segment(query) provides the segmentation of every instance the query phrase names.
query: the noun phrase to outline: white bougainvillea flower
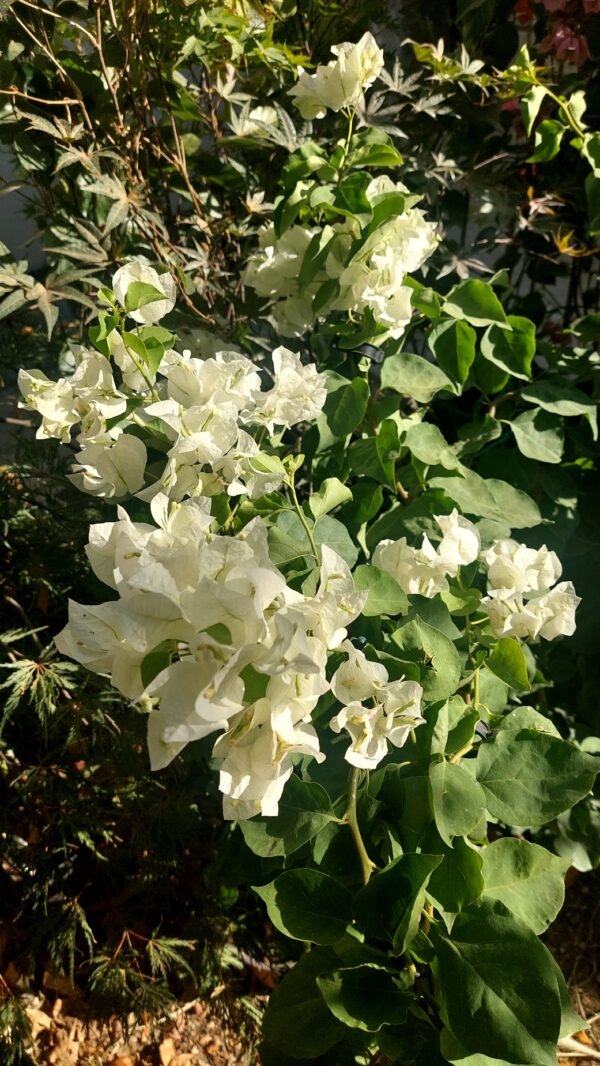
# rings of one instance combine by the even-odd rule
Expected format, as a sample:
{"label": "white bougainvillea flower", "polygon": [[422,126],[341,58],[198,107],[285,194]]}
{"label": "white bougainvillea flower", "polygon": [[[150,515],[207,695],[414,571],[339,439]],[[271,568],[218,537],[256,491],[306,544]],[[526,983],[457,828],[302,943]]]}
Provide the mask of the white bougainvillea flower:
{"label": "white bougainvillea flower", "polygon": [[319,741],[314,727],[304,722],[295,722],[288,708],[273,707],[268,700],[262,699],[242,713],[232,724],[232,729],[216,740],[213,752],[215,757],[222,757],[219,786],[224,795],[223,809],[225,818],[240,820],[250,818],[258,813],[268,816],[277,816],[279,802],[286,782],[293,772],[292,754],[304,754],[321,761],[325,758],[319,750]]}
{"label": "white bougainvillea flower", "polygon": [[317,417],[323,406],[327,397],[324,374],[318,373],[314,365],[304,365],[297,354],[282,346],[273,351],[274,383],[270,391],[255,393],[256,406],[250,421],[265,425],[272,434],[276,426],[288,428],[302,420],[309,420]]}
{"label": "white bougainvillea flower", "polygon": [[223,662],[218,643],[205,637],[194,659],[186,659],[174,663],[158,675],[148,688],[149,695],[160,697],[160,706],[152,711],[148,723],[148,744],[152,770],[163,769],[190,742],[228,728],[228,722],[243,709],[244,682],[236,673],[236,661],[233,648],[227,649],[230,658]]}
{"label": "white bougainvillea flower", "polygon": [[143,442],[135,436],[123,433],[114,440],[90,444],[81,449],[78,462],[73,465],[73,473],[67,476],[79,488],[93,495],[101,497],[120,497],[137,492],[143,486],[147,456],[146,449]]}
{"label": "white bougainvillea flower", "polygon": [[355,648],[349,640],[345,640],[340,647],[348,656],[347,660],[340,666],[331,679],[331,690],[340,703],[348,705],[356,702],[361,703],[375,695],[388,680],[388,673],[383,665],[367,659],[363,652]]}
{"label": "white bougainvillea flower", "polygon": [[447,575],[455,577],[458,573],[461,567],[471,564],[478,558],[480,550],[480,537],[475,525],[460,515],[455,508],[450,515],[434,517],[443,534],[437,549],[437,555]]}
{"label": "white bougainvillea flower", "polygon": [[255,393],[260,390],[261,382],[256,366],[250,359],[236,352],[224,351],[204,360],[190,357],[189,351],[181,356],[175,353],[166,365],[161,365],[161,373],[166,377],[168,396],[186,409],[203,406],[212,401],[214,405],[224,403],[235,406],[238,414],[253,410]]}
{"label": "white bougainvillea flower", "polygon": [[493,589],[511,589],[520,593],[546,590],[552,587],[561,575],[563,569],[555,552],[549,550],[545,545],[538,549],[531,549],[513,539],[502,539],[495,542],[490,549],[483,554],[483,559],[488,568],[488,584]]}
{"label": "white bougainvillea flower", "polygon": [[143,325],[149,325],[157,323],[173,309],[176,299],[176,287],[174,279],[168,272],[159,273],[142,258],[132,260],[117,270],[112,280],[113,291],[121,306],[125,307],[127,293],[130,285],[135,282],[140,282],[157,290],[156,299],[135,310],[129,312],[130,317],[135,321]]}
{"label": "white bougainvillea flower", "polygon": [[336,58],[326,65],[318,66],[314,74],[308,74],[300,68],[300,75],[296,85],[288,92],[303,117],[309,120],[323,116],[328,109],[338,112],[343,109],[354,108],[358,105],[366,88],[370,86],[380,73],[384,64],[384,55],[371,33],[366,32],[357,44],[345,42],[330,49]]}
{"label": "white bougainvillea flower", "polygon": [[481,607],[487,613],[492,630],[496,636],[513,636],[518,638],[535,640],[539,637],[550,640],[562,635],[572,635],[576,628],[575,611],[580,601],[571,582],[563,582],[541,595],[525,599],[523,594],[507,589],[492,589],[482,601]]}
{"label": "white bougainvillea flower", "polygon": [[405,537],[396,541],[385,539],[380,542],[373,555],[373,565],[391,574],[407,594],[420,595],[430,598],[449,589],[444,565],[430,541],[425,536],[420,550],[408,545]]}
{"label": "white bougainvillea flower", "polygon": [[60,652],[96,672],[110,674],[112,683],[122,694],[131,699],[139,698],[145,689],[140,673],[140,666],[147,653],[165,640],[187,640],[191,634],[191,627],[166,605],[161,597],[145,594],[142,599],[135,597],[128,602],[118,601],[88,607],[69,600],[69,623],[54,640]]}
{"label": "white bougainvillea flower", "polygon": [[537,599],[530,601],[528,605],[534,608],[540,617],[541,623],[539,634],[543,639],[552,640],[559,636],[571,636],[576,630],[575,611],[582,598],[577,596],[572,582],[568,581],[559,584]]}
{"label": "white bougainvillea flower", "polygon": [[85,550],[92,569],[100,581],[114,589],[118,589],[126,584],[128,577],[132,577],[139,568],[139,560],[146,543],[156,532],[156,528],[149,524],[132,522],[125,509],[118,507],[119,521],[93,524],[89,530],[89,539]]}
{"label": "white bougainvillea flower", "polygon": [[262,229],[259,235],[259,250],[249,261],[243,273],[243,281],[263,297],[282,297],[296,293],[298,276],[305,253],[314,235],[320,231],[297,225],[292,226],[278,238],[272,225]]}
{"label": "white bougainvillea flower", "polygon": [[347,637],[347,626],[358,617],[366,601],[368,593],[365,591],[357,592],[349,566],[333,549],[323,544],[321,551],[322,557],[319,588],[315,597],[296,607],[302,612],[313,635],[322,641],[326,648],[331,649],[338,647]]}
{"label": "white bougainvillea flower", "polygon": [[70,440],[71,428],[80,421],[80,417],[72,384],[64,378],[52,382],[41,370],[28,370],[20,369],[18,375],[18,386],[25,400],[18,405],[41,414],[42,421],[36,432],[37,439],[55,438],[65,443]]}
{"label": "white bougainvillea flower", "polygon": [[388,752],[388,742],[397,747],[402,747],[412,730],[424,721],[420,713],[420,707],[423,690],[418,683],[409,681],[397,681],[379,690],[373,707],[366,707],[359,701],[352,701],[330,720],[330,727],[338,733],[345,729],[351,737],[351,744],[344,757],[351,765],[364,769],[374,769]]}

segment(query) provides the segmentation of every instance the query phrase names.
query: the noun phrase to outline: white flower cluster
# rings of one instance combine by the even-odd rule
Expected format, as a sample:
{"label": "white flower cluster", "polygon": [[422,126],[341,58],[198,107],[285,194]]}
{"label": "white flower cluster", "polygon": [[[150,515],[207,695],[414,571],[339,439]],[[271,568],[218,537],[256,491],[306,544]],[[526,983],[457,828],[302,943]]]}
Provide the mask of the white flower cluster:
{"label": "white flower cluster", "polygon": [[[80,489],[97,496],[118,498],[134,492],[149,500],[158,491],[180,500],[187,496],[212,495],[226,489],[231,494],[261,495],[279,486],[282,476],[259,462],[260,446],[244,426],[264,428],[271,434],[317,416],[326,399],[324,379],[313,366],[303,366],[298,355],[282,346],[273,351],[273,386],[263,390],[258,366],[239,352],[222,351],[206,359],[192,358],[190,352],[166,351],[157,371],[144,364],[119,330],[113,328],[107,339],[112,357],[121,374],[121,385],[116,385],[111,361],[99,351],[78,347],[73,352],[76,367],[72,377],[51,381],[39,370],[19,372],[19,383],[25,406],[43,416],[37,437],[55,437],[66,443],[77,425],[80,453],[71,478]],[[160,274],[139,260],[118,270],[112,282],[120,305],[125,306],[130,285],[137,283],[157,291],[157,298],[128,313],[136,322],[150,327],[173,308],[174,286],[170,275]],[[141,436],[156,436],[157,428],[166,459],[161,468],[148,470],[147,450]]]}
{"label": "white flower cluster", "polygon": [[556,583],[563,570],[556,554],[545,546],[534,550],[512,539],[501,539],[482,555],[488,570],[488,595],[482,602],[482,608],[487,612],[494,635],[534,639],[539,637],[550,640],[562,635],[571,636],[576,629],[575,612],[580,600],[571,581]]}
{"label": "white flower cluster", "polygon": [[[369,660],[347,640],[341,646],[348,656],[347,661],[338,668],[331,681],[331,690],[344,707],[330,722],[331,728],[338,733],[344,728],[349,734],[352,742],[345,754],[346,761],[359,768],[374,769],[387,753],[387,741],[397,747],[402,747],[413,728],[425,721],[420,713],[423,690],[418,682],[403,680],[389,682],[388,673],[383,665]],[[367,700],[371,705],[365,707]]]}
{"label": "white flower cluster", "polygon": [[[235,536],[211,535],[208,499],[192,500],[178,504],[159,494],[150,505],[157,526],[132,522],[121,507],[118,522],[92,525],[87,553],[95,574],[118,593],[118,599],[93,607],[70,602],[68,625],[55,640],[59,650],[94,671],[111,674],[112,682],[126,697],[159,704],[150,711],[148,739],[153,769],[165,767],[188,742],[219,732],[213,754],[221,759],[220,782],[226,818],[246,819],[258,812],[273,816],[296,754],[324,759],[310,718],[319,698],[330,687],[325,673],[329,651],[343,644],[349,624],[359,615],[367,594],[356,590],[348,565],[332,550],[323,546],[319,586],[313,598],[290,589],[268,556],[266,525],[256,518]],[[386,671],[374,675],[374,695],[384,705],[387,727],[372,723],[380,752],[385,736],[399,744],[405,705],[417,697],[397,685],[385,686]],[[147,685],[143,675],[154,654],[163,668]],[[340,668],[335,689],[341,694],[353,686]],[[355,653],[355,661],[365,673],[373,667]],[[373,742],[369,746],[370,759],[375,757]]]}
{"label": "white flower cluster", "polygon": [[299,80],[289,93],[303,118],[310,120],[324,116],[327,109],[337,112],[358,107],[364,91],[378,78],[384,64],[384,55],[370,32],[366,32],[357,44],[346,42],[330,48],[336,59],[325,65],[320,65],[312,75],[299,68]]}
{"label": "white flower cluster", "polygon": [[372,561],[375,566],[391,574],[406,593],[431,598],[449,590],[448,578],[456,578],[461,567],[482,559],[487,568],[488,593],[480,605],[488,616],[492,630],[496,636],[511,636],[527,639],[543,638],[549,640],[561,635],[572,635],[575,630],[575,611],[580,601],[571,582],[556,583],[563,572],[557,554],[545,547],[532,549],[512,539],[500,539],[480,555],[480,538],[476,527],[455,510],[448,516],[434,516],[443,535],[436,548],[425,534],[420,548],[411,547],[405,538],[381,541],[374,552]]}
{"label": "white flower cluster", "polygon": [[[352,248],[360,233],[359,223],[351,219],[331,227],[332,238],[326,258],[309,284],[300,289],[299,276],[304,256],[312,239],[321,232],[316,228],[293,225],[278,239],[271,225],[260,234],[260,251],[249,261],[244,277],[246,284],[255,289],[259,295],[272,301],[272,313],[279,331],[286,336],[301,335],[318,317],[313,308],[313,299],[325,281],[334,280],[338,283],[337,294],[327,306],[327,311],[338,310],[361,314],[370,309],[376,321],[387,329],[381,339],[401,336],[412,315],[411,288],[401,283],[406,276],[419,269],[435,250],[438,242],[436,225],[426,219],[423,210],[409,206],[403,213],[392,217],[375,231],[352,253]],[[375,208],[381,197],[396,192],[404,194],[408,191],[402,183],[394,183],[387,175],[372,179],[366,191],[366,196]]]}
{"label": "white flower cluster", "polygon": [[480,550],[480,538],[476,527],[454,509],[450,515],[434,517],[443,534],[436,549],[425,534],[420,549],[410,546],[404,537],[396,541],[387,539],[380,542],[373,555],[373,565],[391,574],[406,593],[432,598],[438,594],[449,590],[448,577],[456,577],[461,567],[468,565],[478,558]]}

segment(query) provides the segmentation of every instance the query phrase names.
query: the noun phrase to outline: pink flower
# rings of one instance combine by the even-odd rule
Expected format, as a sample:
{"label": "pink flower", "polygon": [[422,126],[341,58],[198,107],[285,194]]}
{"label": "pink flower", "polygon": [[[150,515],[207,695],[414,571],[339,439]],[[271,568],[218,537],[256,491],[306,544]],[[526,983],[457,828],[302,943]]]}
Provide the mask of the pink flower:
{"label": "pink flower", "polygon": [[539,51],[543,53],[552,52],[560,62],[571,62],[579,68],[590,56],[587,40],[584,35],[576,34],[571,27],[559,20],[553,23],[550,34],[546,36],[539,46]]}
{"label": "pink flower", "polygon": [[553,13],[565,10],[566,6],[567,0],[542,0],[543,4],[547,11]]}
{"label": "pink flower", "polygon": [[589,15],[597,13],[600,13],[600,0],[583,0],[584,4],[584,11],[585,15]]}

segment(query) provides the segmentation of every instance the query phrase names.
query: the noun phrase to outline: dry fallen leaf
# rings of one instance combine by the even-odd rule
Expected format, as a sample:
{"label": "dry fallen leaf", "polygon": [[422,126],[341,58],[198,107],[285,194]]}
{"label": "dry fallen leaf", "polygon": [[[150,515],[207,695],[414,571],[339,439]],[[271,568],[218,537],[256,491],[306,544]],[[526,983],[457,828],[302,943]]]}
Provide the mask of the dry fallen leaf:
{"label": "dry fallen leaf", "polygon": [[159,1054],[161,1066],[170,1066],[170,1065],[176,1054],[176,1048],[173,1040],[169,1037],[162,1041],[159,1047]]}
{"label": "dry fallen leaf", "polygon": [[42,1010],[33,1007],[31,1008],[27,1008],[26,1013],[31,1023],[32,1029],[32,1037],[35,1039],[42,1030],[49,1029],[52,1023],[52,1020],[50,1016]]}

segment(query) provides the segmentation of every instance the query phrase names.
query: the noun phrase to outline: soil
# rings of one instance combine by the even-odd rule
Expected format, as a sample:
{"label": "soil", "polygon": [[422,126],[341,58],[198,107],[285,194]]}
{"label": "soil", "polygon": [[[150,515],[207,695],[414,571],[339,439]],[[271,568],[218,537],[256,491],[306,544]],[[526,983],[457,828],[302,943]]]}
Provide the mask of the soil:
{"label": "soil", "polygon": [[[195,1001],[179,1005],[155,1026],[137,1025],[127,1037],[118,1021],[101,1028],[95,1022],[88,1025],[70,1009],[68,993],[62,998],[59,993],[52,1006],[45,997],[30,997],[29,1015],[33,1024],[39,1066],[250,1066],[257,1062],[251,1023],[243,1032],[217,1010],[214,1002]],[[567,889],[565,905],[558,919],[548,930],[545,939],[567,979],[574,1007],[587,1024],[569,1040],[561,1043],[558,1066],[593,1066],[600,1061],[600,871],[574,878]],[[265,1005],[267,988],[253,999],[257,1013]],[[259,963],[253,970],[259,978],[261,967]],[[273,984],[266,975],[265,984]]]}
{"label": "soil", "polygon": [[587,1027],[573,1036],[579,1046],[561,1048],[559,1059],[560,1066],[592,1066],[600,1061],[600,869],[592,873],[576,876],[567,888],[565,904],[558,918],[548,930],[544,939],[557,960],[566,978],[574,1008],[587,1023]]}

